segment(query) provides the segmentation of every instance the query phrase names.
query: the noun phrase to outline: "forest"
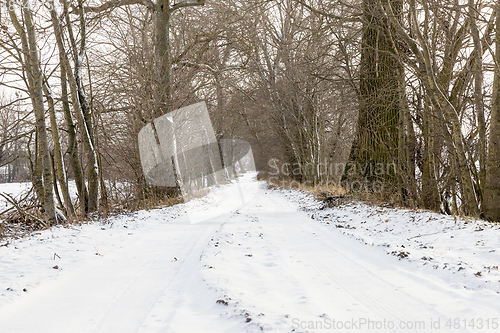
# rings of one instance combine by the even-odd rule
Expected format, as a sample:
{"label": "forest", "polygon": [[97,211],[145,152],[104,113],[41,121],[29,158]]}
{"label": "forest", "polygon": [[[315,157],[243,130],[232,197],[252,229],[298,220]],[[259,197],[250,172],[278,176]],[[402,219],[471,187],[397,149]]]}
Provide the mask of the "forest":
{"label": "forest", "polygon": [[[146,0],[0,0],[0,182],[31,181],[35,205],[6,196],[26,217],[53,226],[63,217],[73,219],[100,211],[139,208],[175,199],[176,191],[148,185],[142,172],[137,138],[140,130],[159,116],[197,102],[206,101],[217,138],[241,139],[250,142],[258,170],[271,176],[313,186],[333,185],[344,189],[345,193],[378,198],[398,205],[500,221],[500,14],[500,0]],[[75,183],[79,200],[72,200],[68,189],[70,180]]]}

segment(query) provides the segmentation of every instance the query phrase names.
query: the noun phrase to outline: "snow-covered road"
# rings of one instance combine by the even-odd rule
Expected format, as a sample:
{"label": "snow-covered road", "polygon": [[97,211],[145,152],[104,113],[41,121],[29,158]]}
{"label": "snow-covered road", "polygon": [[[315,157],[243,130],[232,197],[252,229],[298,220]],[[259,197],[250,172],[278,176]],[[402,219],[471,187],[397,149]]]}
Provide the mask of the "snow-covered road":
{"label": "snow-covered road", "polygon": [[[270,190],[247,175],[238,183],[214,189],[208,197],[191,201],[187,204],[114,218],[104,224],[95,223],[74,229],[56,228],[0,248],[0,333],[34,332],[179,332],[329,332],[497,332],[500,324],[500,295],[489,289],[468,290],[451,284],[428,269],[397,258],[345,235],[338,229],[318,222],[279,192]],[[246,194],[244,204],[237,204],[242,192]],[[204,221],[197,223],[203,215],[209,217]]]}

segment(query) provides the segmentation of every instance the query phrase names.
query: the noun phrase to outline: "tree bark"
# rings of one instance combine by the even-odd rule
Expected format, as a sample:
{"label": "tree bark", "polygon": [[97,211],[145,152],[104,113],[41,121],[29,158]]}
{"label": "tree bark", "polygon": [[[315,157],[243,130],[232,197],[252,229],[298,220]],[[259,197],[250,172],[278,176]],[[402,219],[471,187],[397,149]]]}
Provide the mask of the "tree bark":
{"label": "tree bark", "polygon": [[478,147],[479,155],[479,187],[481,190],[485,183],[486,175],[486,125],[484,111],[483,95],[482,91],[483,81],[483,73],[482,58],[483,54],[482,45],[477,24],[477,17],[478,15],[474,0],[469,0],[469,15],[471,22],[471,33],[474,45],[474,65],[473,69],[474,83],[474,103],[477,116],[477,120],[479,141]]}
{"label": "tree bark", "polygon": [[[423,115],[422,119],[423,139],[424,142],[422,168],[422,193],[421,195],[424,208],[432,210],[438,210],[440,205],[439,191],[436,176],[435,147],[435,142],[439,127],[434,124],[436,119],[433,116],[430,111],[431,106],[429,106],[427,101],[425,100],[421,101],[422,105],[423,103],[421,112]],[[423,98],[423,96],[419,98],[423,99]]]}
{"label": "tree bark", "polygon": [[[400,128],[400,124],[403,120],[400,113],[401,101],[404,96],[404,70],[402,64],[395,53],[393,47],[394,42],[390,34],[393,28],[391,22],[383,16],[378,0],[363,0],[363,20],[364,24],[362,40],[360,71],[360,94],[359,99],[360,103],[356,138],[351,151],[351,160],[362,167],[368,166],[367,170],[381,165],[385,166],[391,163],[398,163],[398,153],[400,134],[404,129]],[[397,175],[386,172],[376,175],[368,170],[368,174],[360,175],[371,181],[380,181],[395,184]],[[393,0],[389,4],[395,14],[395,20],[399,20],[402,4],[401,0]]]}
{"label": "tree bark", "polygon": [[91,212],[98,209],[99,201],[99,170],[96,147],[95,143],[93,122],[92,115],[92,111],[89,106],[83,86],[82,73],[83,61],[86,50],[86,30],[85,13],[82,0],[78,0],[78,4],[80,11],[80,51],[75,63],[75,79],[78,91],[78,96],[83,117],[86,134],[84,137],[84,141],[87,154],[88,172],[88,190],[89,194],[88,209]]}
{"label": "tree bark", "polygon": [[29,6],[23,6],[24,22],[26,26],[26,30],[21,26],[17,18],[15,11],[9,11],[11,20],[22,40],[22,46],[25,59],[24,68],[28,78],[28,89],[35,115],[37,136],[37,156],[40,160],[38,161],[43,179],[43,198],[41,203],[45,212],[45,217],[49,226],[54,225],[57,221],[55,210],[51,169],[48,143],[46,129],[42,87],[42,76],[36,43],[36,39],[34,27],[32,20],[32,14]]}
{"label": "tree bark", "polygon": [[54,149],[55,169],[57,173],[57,179],[59,183],[64,200],[65,210],[67,215],[71,217],[75,217],[75,213],[74,209],[69,192],[68,187],[63,155],[61,149],[59,132],[55,111],[54,102],[50,88],[45,80],[43,83],[44,87],[43,86],[48,103],[52,137],[54,145]]}
{"label": "tree bark", "polygon": [[496,221],[500,221],[500,74],[498,66],[500,65],[500,9],[500,0],[496,4],[497,8],[496,17],[495,52],[494,57],[497,68],[496,68],[494,76],[492,102],[489,140],[486,173],[486,179],[484,189],[484,199],[483,212],[486,218]]}
{"label": "tree bark", "polygon": [[157,0],[155,11],[153,14],[154,22],[154,46],[155,55],[156,93],[155,91],[157,105],[155,111],[154,118],[158,117],[170,111],[171,111],[171,89],[170,82],[171,78],[170,53],[170,38],[169,34],[170,26],[170,0]]}
{"label": "tree bark", "polygon": [[[78,144],[75,127],[72,117],[68,98],[67,79],[65,67],[61,65],[61,77],[62,107],[65,119],[67,134],[68,132],[68,151],[69,159],[75,181],[80,202],[82,215],[86,213],[88,205],[88,194],[84,179],[81,165],[78,153]],[[61,59],[60,63],[64,63]],[[62,56],[60,53],[60,60]]]}
{"label": "tree bark", "polygon": [[[78,119],[81,131],[89,168],[89,182],[88,203],[87,210],[83,210],[84,214],[90,211],[95,211],[98,207],[98,175],[96,153],[91,134],[91,126],[86,120],[82,104],[85,100],[83,91],[79,87],[77,81],[78,75],[73,75],[71,66],[65,48],[62,35],[61,25],[54,6],[52,6],[51,14],[51,18],[61,61],[61,67],[64,67],[70,88],[72,104]],[[80,64],[83,58],[83,53],[78,54],[77,65]],[[85,42],[83,41],[82,48],[81,52],[84,52]],[[81,67],[76,66],[75,71],[81,71]],[[64,1],[65,8],[68,2]],[[82,22],[81,16],[79,21]]]}

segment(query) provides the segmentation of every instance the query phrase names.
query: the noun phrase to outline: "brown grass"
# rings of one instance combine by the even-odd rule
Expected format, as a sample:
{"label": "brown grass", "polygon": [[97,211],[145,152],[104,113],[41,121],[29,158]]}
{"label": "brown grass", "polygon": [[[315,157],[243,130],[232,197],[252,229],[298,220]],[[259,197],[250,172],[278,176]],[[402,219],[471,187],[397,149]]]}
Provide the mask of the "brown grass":
{"label": "brown grass", "polygon": [[283,176],[275,176],[264,172],[260,172],[257,177],[258,180],[265,180],[270,188],[279,188],[300,190],[301,191],[312,194],[317,197],[331,196],[346,195],[346,192],[344,188],[337,186],[333,184],[319,184],[315,186],[308,183],[301,183],[289,177]]}
{"label": "brown grass", "polygon": [[379,193],[371,192],[365,192],[349,193],[342,187],[337,186],[333,184],[319,184],[315,186],[298,182],[289,177],[272,175],[262,172],[258,174],[257,180],[265,180],[270,188],[296,189],[304,192],[312,194],[319,200],[323,201],[328,200],[329,197],[344,196],[364,202],[370,205],[398,207],[405,208],[412,208],[407,204],[403,204],[400,196],[394,188],[388,186],[384,187],[385,190]]}

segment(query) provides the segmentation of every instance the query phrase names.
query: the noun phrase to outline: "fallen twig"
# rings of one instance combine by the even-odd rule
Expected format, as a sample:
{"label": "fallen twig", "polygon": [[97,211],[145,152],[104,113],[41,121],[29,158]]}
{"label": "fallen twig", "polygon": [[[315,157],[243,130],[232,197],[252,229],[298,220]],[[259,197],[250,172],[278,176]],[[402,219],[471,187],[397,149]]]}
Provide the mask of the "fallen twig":
{"label": "fallen twig", "polygon": [[0,211],[0,216],[1,216],[13,209],[14,209],[14,207],[10,207],[5,210],[1,212]]}
{"label": "fallen twig", "polygon": [[5,193],[0,193],[0,196],[4,197],[7,201],[15,207],[21,214],[30,218],[38,222],[44,226],[45,227],[47,227],[47,224],[42,220],[27,212],[20,207],[11,196]]}
{"label": "fallen twig", "polygon": [[415,236],[408,238],[406,239],[408,240],[421,237],[426,236],[434,235],[439,233],[442,231],[438,231],[438,232],[427,234],[423,234]]}

